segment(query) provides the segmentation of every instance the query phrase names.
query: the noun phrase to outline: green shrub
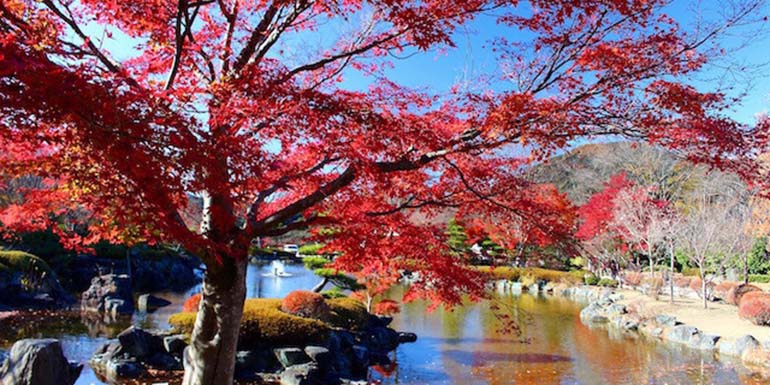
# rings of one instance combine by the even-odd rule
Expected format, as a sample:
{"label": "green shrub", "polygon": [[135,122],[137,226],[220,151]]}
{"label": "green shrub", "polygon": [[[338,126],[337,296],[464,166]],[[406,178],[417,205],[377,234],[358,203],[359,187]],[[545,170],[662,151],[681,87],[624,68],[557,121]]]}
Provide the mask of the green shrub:
{"label": "green shrub", "polygon": [[603,278],[598,281],[598,286],[607,287],[617,287],[618,285],[617,281],[614,280],[609,278]]}
{"label": "green shrub", "polygon": [[[239,349],[252,349],[264,344],[285,345],[301,345],[309,343],[322,343],[327,339],[330,329],[328,325],[322,321],[290,315],[281,311],[281,299],[247,299],[244,305],[244,312],[238,341]],[[181,333],[190,334],[194,326],[197,314],[192,312],[173,314],[169,319],[169,324]]]}
{"label": "green shrub", "polygon": [[749,274],[749,282],[756,283],[770,283],[770,275],[753,274]]}
{"label": "green shrub", "polygon": [[337,287],[333,287],[332,289],[322,291],[320,294],[324,296],[327,299],[346,298],[348,297],[342,290]]}
{"label": "green shrub", "polygon": [[307,256],[302,259],[305,267],[310,270],[320,269],[324,267],[331,262],[327,258],[320,256]]}
{"label": "green shrub", "polygon": [[540,281],[553,282],[563,282],[577,284],[583,282],[586,271],[579,270],[570,272],[538,268],[520,268],[504,266],[499,267],[481,266],[476,266],[477,270],[483,273],[491,274],[494,279],[500,279],[514,281],[521,281],[525,277],[529,277],[536,282]]}
{"label": "green shrub", "polygon": [[700,272],[698,268],[692,268],[686,267],[682,269],[682,275],[685,276],[699,277],[700,276]]}
{"label": "green shrub", "polygon": [[37,273],[41,274],[50,272],[51,270],[48,264],[43,260],[34,255],[22,251],[8,250],[0,250],[0,271],[30,273]]}
{"label": "green shrub", "polygon": [[584,275],[584,281],[586,285],[597,285],[600,281],[598,277],[592,273],[587,273],[589,274]]}
{"label": "green shrub", "polygon": [[299,254],[302,255],[319,255],[319,250],[324,247],[324,245],[320,243],[314,243],[310,244],[305,244],[299,247]]}
{"label": "green shrub", "polygon": [[329,322],[332,326],[356,330],[364,328],[368,322],[369,315],[364,304],[357,300],[345,297],[346,298],[337,298],[326,300],[331,312],[331,316]]}
{"label": "green shrub", "polygon": [[756,240],[748,257],[748,266],[750,274],[767,274],[770,270],[770,259],[767,252],[768,240],[766,237],[761,237]]}

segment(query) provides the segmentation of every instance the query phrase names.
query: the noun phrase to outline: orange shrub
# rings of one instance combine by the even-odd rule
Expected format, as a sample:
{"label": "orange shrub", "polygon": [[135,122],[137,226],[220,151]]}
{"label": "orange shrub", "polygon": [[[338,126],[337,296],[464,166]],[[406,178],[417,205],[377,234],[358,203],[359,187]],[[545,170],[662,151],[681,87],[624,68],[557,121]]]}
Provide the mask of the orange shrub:
{"label": "orange shrub", "polygon": [[741,302],[751,299],[761,297],[770,297],[770,293],[769,293],[762,291],[752,291],[745,293],[740,299]]}
{"label": "orange shrub", "polygon": [[297,290],[288,294],[282,301],[281,310],[289,314],[307,318],[320,319],[324,319],[328,318],[330,310],[324,298],[321,294],[309,291]]}
{"label": "orange shrub", "polygon": [[693,278],[686,276],[675,276],[674,279],[674,286],[681,288],[685,288],[690,287],[691,282]]}
{"label": "orange shrub", "polygon": [[770,325],[770,295],[754,295],[741,301],[739,307],[739,316],[744,319],[746,319],[755,324],[760,325]]}
{"label": "orange shrub", "polygon": [[183,312],[198,312],[199,306],[202,297],[203,296],[199,293],[191,295],[187,300],[186,299],[183,305]]}
{"label": "orange shrub", "polygon": [[696,277],[691,279],[689,286],[691,289],[699,293],[701,292],[703,283],[701,279]]}
{"label": "orange shrub", "polygon": [[761,292],[762,290],[754,285],[746,284],[735,285],[731,290],[728,291],[725,301],[730,304],[736,305],[740,304],[743,296],[748,293],[753,292]]}
{"label": "orange shrub", "polygon": [[623,278],[623,281],[626,285],[631,286],[637,286],[641,284],[642,278],[642,274],[638,272],[627,272]]}
{"label": "orange shrub", "polygon": [[716,285],[714,289],[714,294],[718,297],[726,300],[729,291],[735,288],[739,283],[728,281],[723,281]]}

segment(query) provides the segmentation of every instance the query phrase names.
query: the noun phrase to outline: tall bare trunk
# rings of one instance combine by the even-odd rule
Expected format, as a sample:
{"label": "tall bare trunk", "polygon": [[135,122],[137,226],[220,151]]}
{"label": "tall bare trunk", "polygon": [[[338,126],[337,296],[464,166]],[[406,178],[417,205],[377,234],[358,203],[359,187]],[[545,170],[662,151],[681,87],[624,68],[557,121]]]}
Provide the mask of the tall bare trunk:
{"label": "tall bare trunk", "polygon": [[184,359],[185,371],[183,385],[229,385],[233,383],[236,349],[246,291],[246,257],[236,260],[227,257],[223,263],[208,266],[204,278],[201,302],[192,334],[190,346],[185,350]]}
{"label": "tall bare trunk", "polygon": [[670,302],[674,304],[674,285],[673,281],[674,277],[674,258],[675,258],[674,254],[673,247],[669,246],[670,262],[669,278],[670,294]]}
{"label": "tall bare trunk", "polygon": [[702,284],[701,283],[702,289],[702,294],[704,309],[708,309],[707,302],[707,298],[706,287],[707,287],[705,274],[704,269],[701,265],[700,270],[700,272]]}

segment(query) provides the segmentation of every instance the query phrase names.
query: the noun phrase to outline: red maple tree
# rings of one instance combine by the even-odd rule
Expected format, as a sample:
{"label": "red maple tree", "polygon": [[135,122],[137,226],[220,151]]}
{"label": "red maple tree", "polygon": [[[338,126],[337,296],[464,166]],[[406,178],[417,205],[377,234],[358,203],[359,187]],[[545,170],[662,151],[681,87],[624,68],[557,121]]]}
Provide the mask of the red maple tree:
{"label": "red maple tree", "polygon": [[[515,229],[530,229],[543,243],[567,233],[548,188],[531,183],[521,172],[577,139],[609,134],[649,141],[686,152],[694,159],[749,175],[755,169],[748,160],[767,135],[726,118],[722,112],[728,101],[719,93],[702,93],[681,80],[707,61],[701,49],[722,27],[702,38],[683,33],[675,22],[661,13],[664,0],[546,1],[408,1],[232,0],[126,1],[0,0],[0,172],[5,180],[34,175],[46,182],[0,210],[3,228],[6,232],[52,227],[73,246],[101,239],[134,242],[176,241],[206,263],[201,305],[186,358],[184,384],[223,384],[232,382],[236,342],[245,294],[246,255],[251,239],[318,225],[336,228],[332,248],[342,253],[335,266],[345,271],[391,272],[405,269],[419,273],[407,296],[456,303],[464,292],[481,296],[483,284],[464,262],[447,252],[443,225],[412,221],[408,212],[418,210],[427,217],[454,207],[464,216],[493,218],[494,234],[510,247],[526,237]],[[500,92],[429,94],[397,85],[386,72],[392,54],[451,46],[454,29],[490,9],[503,32],[492,44],[505,70],[499,78],[511,85]],[[366,91],[344,89],[339,79],[354,70],[376,80]],[[191,229],[185,215],[191,193],[204,201],[199,227]],[[749,2],[729,16],[728,26],[755,12],[758,2]],[[88,236],[57,221],[87,217]],[[293,44],[314,40],[313,34],[323,35],[328,44],[291,50]],[[118,36],[131,49],[115,50],[109,36]],[[512,156],[523,145],[528,155]]]}

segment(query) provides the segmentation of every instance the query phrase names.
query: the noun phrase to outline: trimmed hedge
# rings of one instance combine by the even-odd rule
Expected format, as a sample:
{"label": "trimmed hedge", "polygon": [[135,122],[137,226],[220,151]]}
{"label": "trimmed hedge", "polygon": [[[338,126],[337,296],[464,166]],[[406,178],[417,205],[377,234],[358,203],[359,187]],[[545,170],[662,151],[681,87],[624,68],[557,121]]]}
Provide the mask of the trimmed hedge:
{"label": "trimmed hedge", "polygon": [[734,286],[728,290],[725,300],[727,303],[738,306],[742,301],[742,297],[751,292],[762,292],[762,290],[754,285],[746,284],[740,284]]}
{"label": "trimmed hedge", "polygon": [[318,251],[324,247],[324,245],[320,243],[313,243],[311,244],[305,244],[300,246],[298,251],[300,255],[319,255]]}
{"label": "trimmed hedge", "polygon": [[34,255],[22,251],[8,250],[0,250],[0,272],[18,272],[40,276],[51,272],[51,269],[45,261]]}
{"label": "trimmed hedge", "polygon": [[770,275],[753,274],[749,274],[749,282],[756,283],[770,283]]}
{"label": "trimmed hedge", "polygon": [[536,281],[557,282],[565,282],[577,284],[583,283],[586,271],[574,271],[570,272],[537,268],[521,268],[505,266],[496,267],[484,266],[477,266],[475,267],[479,272],[490,274],[493,278],[514,281],[519,281],[526,277],[530,277]]}
{"label": "trimmed hedge", "polygon": [[770,325],[770,295],[764,294],[756,294],[746,298],[740,302],[739,309],[739,316],[744,319],[746,319],[757,325]]}
{"label": "trimmed hedge", "polygon": [[609,278],[603,278],[598,281],[598,286],[605,287],[617,287],[618,285],[617,281],[614,280]]}
{"label": "trimmed hedge", "polygon": [[[296,316],[281,311],[282,299],[247,299],[244,305],[244,312],[239,337],[239,349],[249,349],[256,348],[263,344],[284,345],[305,345],[309,343],[322,344],[327,338],[332,327],[340,327],[350,329],[359,329],[364,327],[368,321],[369,314],[363,304],[358,301],[348,298],[331,299],[326,301],[330,311],[329,322]],[[169,319],[169,324],[178,332],[190,335],[194,326],[197,314],[193,312],[185,312],[172,315]]]}

